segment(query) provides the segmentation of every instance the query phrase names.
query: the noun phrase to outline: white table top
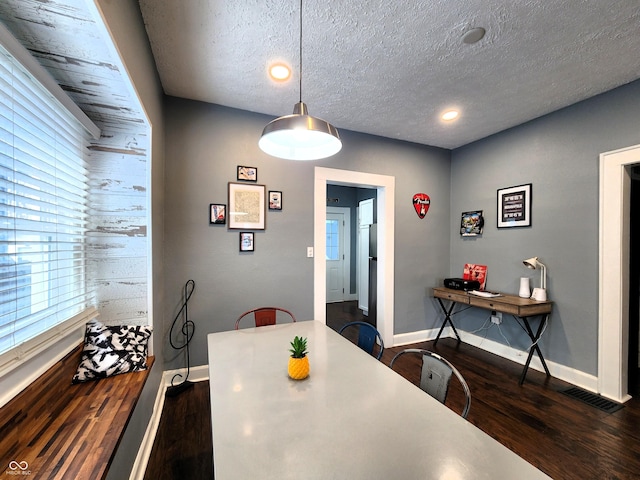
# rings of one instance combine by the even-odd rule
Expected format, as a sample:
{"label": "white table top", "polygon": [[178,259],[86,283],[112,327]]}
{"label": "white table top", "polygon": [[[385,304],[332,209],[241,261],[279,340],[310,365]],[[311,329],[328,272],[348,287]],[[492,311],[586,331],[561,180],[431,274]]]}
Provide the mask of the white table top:
{"label": "white table top", "polygon": [[[215,480],[266,479],[282,480],[341,479],[436,479],[440,480],[487,479],[543,479],[548,477],[476,427],[320,322],[308,321],[208,334],[208,344]],[[311,373],[307,380],[292,381],[287,374],[290,342],[296,335],[308,338]]]}

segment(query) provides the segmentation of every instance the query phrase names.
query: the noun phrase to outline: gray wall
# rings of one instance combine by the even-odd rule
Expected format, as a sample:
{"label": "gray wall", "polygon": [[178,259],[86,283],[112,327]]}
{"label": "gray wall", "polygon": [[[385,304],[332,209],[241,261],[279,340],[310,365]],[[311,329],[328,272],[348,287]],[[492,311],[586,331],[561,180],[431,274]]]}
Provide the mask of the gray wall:
{"label": "gray wall", "polygon": [[[290,309],[301,319],[311,319],[313,314],[313,259],[306,258],[306,247],[313,245],[313,189],[314,167],[319,166],[396,176],[395,289],[395,332],[400,333],[432,328],[438,315],[426,289],[440,283],[449,270],[449,215],[450,151],[340,130],[344,146],[338,155],[322,161],[294,162],[270,157],[260,151],[257,142],[264,126],[273,118],[238,110],[170,97],[165,102],[166,140],[165,277],[167,306],[165,310],[165,335],[181,303],[184,283],[189,279],[195,280],[196,290],[189,304],[189,316],[197,324],[191,350],[191,365],[207,364],[206,333],[232,329],[238,315],[251,307],[273,304]],[[238,253],[238,232],[219,225],[209,225],[208,211],[210,203],[227,203],[227,182],[235,181],[237,164],[258,167],[258,183],[283,192],[283,211],[267,211],[266,230],[255,233],[255,253]],[[432,199],[431,209],[425,219],[420,220],[413,209],[411,196],[418,192],[428,193]],[[166,348],[166,369],[184,366],[184,357]]]}
{"label": "gray wall", "polygon": [[[598,310],[598,219],[599,197],[599,154],[605,152],[640,143],[640,82],[636,82],[451,152],[452,153],[451,224],[450,235],[451,247],[450,270],[451,276],[461,276],[464,263],[480,263],[488,266],[487,288],[518,294],[520,276],[531,277],[533,286],[539,286],[540,274],[523,266],[522,260],[537,255],[547,267],[548,297],[556,303],[541,349],[549,360],[592,374],[597,374]],[[497,189],[532,182],[532,226],[512,229],[496,229]],[[485,217],[484,235],[478,238],[462,238],[455,227],[459,225],[461,212],[483,208]],[[525,349],[530,343],[522,330],[512,322],[504,322],[502,327],[512,346]],[[486,311],[471,311],[457,320],[464,331],[476,330],[487,315]],[[496,329],[491,328],[487,337],[504,344],[505,340]]]}

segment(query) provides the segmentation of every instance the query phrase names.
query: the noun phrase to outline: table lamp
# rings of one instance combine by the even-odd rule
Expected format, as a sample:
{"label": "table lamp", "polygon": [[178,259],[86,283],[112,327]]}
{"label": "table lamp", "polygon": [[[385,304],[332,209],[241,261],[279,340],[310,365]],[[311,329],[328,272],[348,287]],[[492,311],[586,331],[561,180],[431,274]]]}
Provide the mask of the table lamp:
{"label": "table lamp", "polygon": [[541,283],[540,288],[534,288],[532,293],[531,298],[540,301],[547,301],[546,288],[546,266],[538,260],[538,256],[523,260],[523,264],[529,268],[534,270],[540,267],[541,271]]}

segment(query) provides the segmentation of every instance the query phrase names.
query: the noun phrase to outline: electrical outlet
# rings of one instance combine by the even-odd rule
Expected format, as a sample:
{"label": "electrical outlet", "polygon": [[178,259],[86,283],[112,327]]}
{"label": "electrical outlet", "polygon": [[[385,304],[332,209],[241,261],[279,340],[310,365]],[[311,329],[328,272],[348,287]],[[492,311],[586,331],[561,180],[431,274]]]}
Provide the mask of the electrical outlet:
{"label": "electrical outlet", "polygon": [[500,325],[502,322],[502,312],[500,312],[492,311],[491,316],[491,322],[497,325]]}

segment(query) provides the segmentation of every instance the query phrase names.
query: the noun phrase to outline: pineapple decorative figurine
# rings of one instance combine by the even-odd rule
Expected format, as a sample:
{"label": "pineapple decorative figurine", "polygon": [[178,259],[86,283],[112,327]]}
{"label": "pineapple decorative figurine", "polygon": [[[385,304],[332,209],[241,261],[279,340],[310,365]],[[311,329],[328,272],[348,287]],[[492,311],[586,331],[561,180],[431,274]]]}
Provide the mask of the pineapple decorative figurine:
{"label": "pineapple decorative figurine", "polygon": [[310,368],[309,365],[309,360],[307,356],[307,340],[308,339],[296,336],[292,342],[290,342],[292,348],[289,350],[291,354],[288,365],[288,374],[290,378],[297,380],[301,380],[308,377]]}

